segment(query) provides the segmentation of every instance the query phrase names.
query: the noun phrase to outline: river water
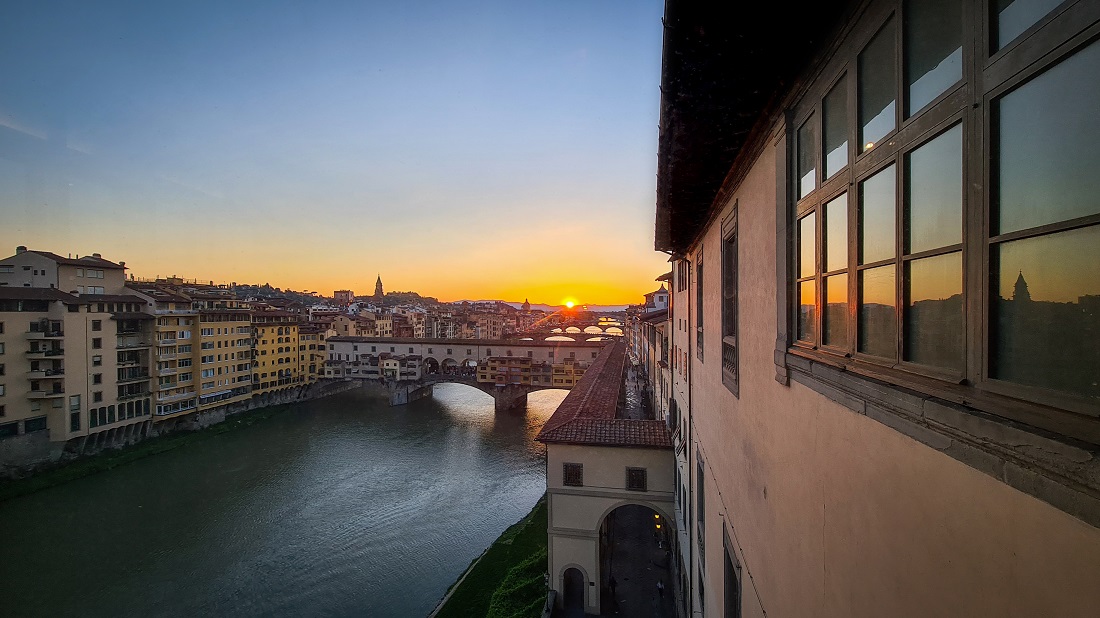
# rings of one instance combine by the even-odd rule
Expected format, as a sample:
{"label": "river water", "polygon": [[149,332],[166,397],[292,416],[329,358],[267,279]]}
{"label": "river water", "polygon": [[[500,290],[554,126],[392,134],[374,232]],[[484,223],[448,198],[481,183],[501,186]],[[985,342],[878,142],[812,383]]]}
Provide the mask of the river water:
{"label": "river water", "polygon": [[222,615],[425,616],[459,574],[506,528],[528,512],[545,490],[544,449],[532,439],[566,394],[562,390],[531,393],[526,415],[495,415],[490,396],[462,385],[436,385],[434,397],[396,408],[360,390],[295,405],[265,421],[104,472],[0,504],[0,614],[7,616],[179,616]]}

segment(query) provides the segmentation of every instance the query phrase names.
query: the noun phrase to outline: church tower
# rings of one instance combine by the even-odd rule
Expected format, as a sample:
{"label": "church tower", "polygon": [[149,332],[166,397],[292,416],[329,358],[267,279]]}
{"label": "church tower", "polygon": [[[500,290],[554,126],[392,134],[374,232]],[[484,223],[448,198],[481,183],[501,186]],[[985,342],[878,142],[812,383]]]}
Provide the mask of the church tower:
{"label": "church tower", "polygon": [[383,285],[379,274],[376,282],[374,294],[375,299],[380,302],[384,299]]}
{"label": "church tower", "polygon": [[1013,299],[1015,301],[1031,301],[1031,297],[1028,286],[1025,279],[1023,278],[1022,271],[1020,272],[1014,286]]}
{"label": "church tower", "polygon": [[527,312],[531,311],[530,310],[531,306],[528,299],[525,299],[525,301],[522,306],[522,311]]}

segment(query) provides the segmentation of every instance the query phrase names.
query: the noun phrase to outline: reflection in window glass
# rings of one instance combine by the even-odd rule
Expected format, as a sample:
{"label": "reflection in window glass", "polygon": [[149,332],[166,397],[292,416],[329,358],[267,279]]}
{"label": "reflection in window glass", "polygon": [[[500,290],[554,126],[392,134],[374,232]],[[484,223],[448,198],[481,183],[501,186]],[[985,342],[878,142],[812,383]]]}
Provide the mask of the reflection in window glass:
{"label": "reflection in window glass", "polygon": [[962,243],[962,125],[957,125],[907,155],[907,243],[909,254]]}
{"label": "reflection in window glass", "polygon": [[896,187],[894,165],[891,165],[860,184],[860,264],[867,264],[895,257]]}
{"label": "reflection in window glass", "polygon": [[798,129],[798,162],[799,198],[806,196],[816,188],[816,144],[813,115]]}
{"label": "reflection in window glass", "polygon": [[907,304],[905,318],[905,360],[926,365],[961,371],[963,367],[964,313],[962,290],[962,255],[960,251],[912,261],[907,264],[906,291]]}
{"label": "reflection in window glass", "polygon": [[843,193],[825,205],[825,237],[826,259],[825,271],[830,272],[847,268],[848,240],[847,193]]}
{"label": "reflection in window glass", "polygon": [[1063,0],[996,0],[995,7],[996,14],[997,48],[1002,48],[1042,18],[1054,8],[1060,4]]}
{"label": "reflection in window glass", "polygon": [[812,279],[799,284],[799,305],[798,336],[799,340],[811,342],[815,339],[815,280]]}
{"label": "reflection in window glass", "polygon": [[816,244],[815,225],[816,215],[812,213],[801,219],[799,223],[799,278],[812,276],[816,273],[815,266]]}
{"label": "reflection in window glass", "polygon": [[847,306],[848,278],[847,274],[840,274],[824,278],[825,289],[824,294],[825,301],[824,305],[823,344],[844,348],[848,346],[847,319]]}
{"label": "reflection in window glass", "polygon": [[823,128],[824,174],[825,178],[829,178],[845,167],[848,161],[848,155],[847,80],[842,78],[825,97],[823,101],[823,110],[824,124]]}
{"label": "reflection in window glass", "polygon": [[992,373],[995,378],[1093,397],[1100,397],[1100,347],[1097,343],[1100,323],[1100,225],[1081,229],[999,244],[994,251],[997,293],[993,295]]}
{"label": "reflection in window glass", "polygon": [[999,227],[997,233],[1003,234],[1100,212],[1100,119],[1096,111],[1100,95],[1100,43],[1094,43],[1002,98],[997,107],[999,182]]}
{"label": "reflection in window glass", "polygon": [[859,55],[858,98],[861,151],[870,150],[880,138],[891,132],[895,127],[896,70],[895,63],[895,36],[892,18],[886,24]]}
{"label": "reflection in window glass", "polygon": [[896,357],[895,266],[889,265],[860,272],[860,301],[858,351],[867,354],[888,358]]}
{"label": "reflection in window glass", "polygon": [[962,3],[957,0],[911,0],[906,3],[905,40],[906,81],[908,88],[907,110],[909,116],[918,111],[960,80],[962,76]]}

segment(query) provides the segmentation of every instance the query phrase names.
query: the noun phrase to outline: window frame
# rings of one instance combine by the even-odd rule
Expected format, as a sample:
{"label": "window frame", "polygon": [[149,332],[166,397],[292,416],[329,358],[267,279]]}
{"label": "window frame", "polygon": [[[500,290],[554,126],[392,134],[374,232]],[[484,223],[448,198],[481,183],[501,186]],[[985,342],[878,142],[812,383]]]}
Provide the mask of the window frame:
{"label": "window frame", "polygon": [[[583,470],[583,464],[574,462],[563,462],[562,467],[562,485],[565,487],[584,487]],[[570,482],[574,480],[575,476],[575,482]]]}
{"label": "window frame", "polygon": [[[1100,406],[1087,397],[992,378],[992,296],[996,291],[991,254],[996,242],[1009,239],[991,236],[990,219],[995,213],[994,109],[999,98],[1039,76],[1091,44],[1100,44],[1100,8],[1083,0],[1067,0],[1000,50],[990,51],[996,40],[990,21],[998,18],[991,3],[980,0],[969,1],[963,8],[963,77],[911,116],[904,117],[908,107],[905,59],[904,1],[872,3],[848,33],[837,41],[818,73],[808,80],[787,113],[778,163],[780,221],[787,221],[787,242],[776,252],[781,280],[780,305],[781,332],[776,380],[786,384],[792,367],[788,355],[801,357],[959,404],[985,410],[1038,427],[1100,444]],[[895,271],[896,359],[885,360],[854,352],[858,340],[859,272],[863,269],[851,255],[858,250],[858,183],[894,163],[896,176]],[[963,307],[962,371],[954,372],[904,360],[906,265],[917,259],[954,252],[961,251]],[[961,122],[962,129],[962,243],[910,255],[904,254],[906,156]],[[896,128],[865,153],[853,137],[858,135],[858,55],[890,19],[895,29]],[[823,339],[822,280],[824,205],[846,190],[849,194],[848,342],[851,352],[819,344]],[[840,80],[848,80],[849,165],[826,180],[819,152],[816,189],[800,199],[798,193],[796,132],[809,117],[823,122],[823,99]],[[798,221],[810,211],[817,212],[815,283],[816,332],[812,346],[798,340]],[[1050,225],[1078,229],[1100,224],[1099,213],[1078,219]],[[1041,237],[1051,231],[1023,230],[1020,237]]]}
{"label": "window frame", "polygon": [[721,313],[722,356],[721,370],[723,384],[735,397],[739,399],[739,350],[738,346],[739,324],[739,290],[738,271],[739,257],[738,226],[738,201],[734,200],[731,211],[721,223],[722,241],[720,249]]}

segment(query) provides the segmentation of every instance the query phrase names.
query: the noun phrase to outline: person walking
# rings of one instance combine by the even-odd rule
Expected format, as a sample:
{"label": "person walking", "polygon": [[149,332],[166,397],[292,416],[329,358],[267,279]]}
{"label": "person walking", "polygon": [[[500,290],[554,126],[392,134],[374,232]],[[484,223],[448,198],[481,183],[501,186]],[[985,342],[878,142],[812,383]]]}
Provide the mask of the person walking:
{"label": "person walking", "polygon": [[663,581],[659,579],[656,584],[658,593],[659,593],[659,595],[663,600],[663,596],[664,586]]}

